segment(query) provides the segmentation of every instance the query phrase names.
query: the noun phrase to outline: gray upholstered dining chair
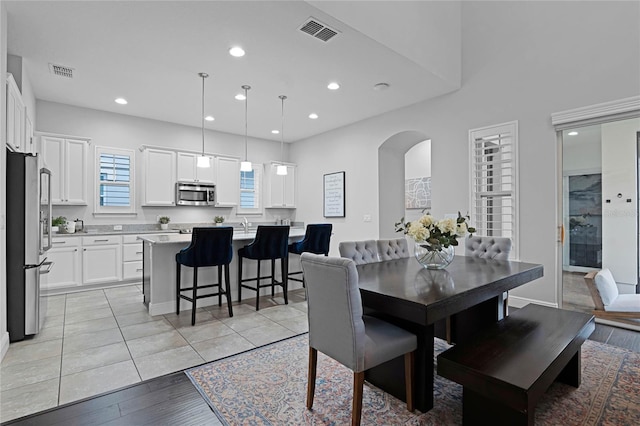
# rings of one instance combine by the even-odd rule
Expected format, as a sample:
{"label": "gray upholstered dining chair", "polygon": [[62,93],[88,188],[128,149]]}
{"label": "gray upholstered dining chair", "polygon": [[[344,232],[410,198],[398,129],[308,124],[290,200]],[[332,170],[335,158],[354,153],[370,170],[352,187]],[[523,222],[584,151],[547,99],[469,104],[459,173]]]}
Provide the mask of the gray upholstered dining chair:
{"label": "gray upholstered dining chair", "polygon": [[374,240],[367,240],[363,241],[345,241],[339,243],[339,252],[341,257],[351,259],[357,264],[364,264],[377,262],[380,260],[376,241]]}
{"label": "gray upholstered dining chair", "polygon": [[380,261],[383,261],[410,257],[409,247],[406,238],[399,238],[397,239],[385,239],[377,240],[377,247]]}
{"label": "gray upholstered dining chair", "polygon": [[308,409],[312,408],[315,390],[317,359],[317,350],[341,363],[354,372],[354,385],[352,425],[359,425],[361,417],[364,376],[366,370],[398,357],[404,355],[407,409],[413,412],[413,377],[414,356],[418,341],[414,334],[377,318],[364,315],[358,284],[358,275],[354,261],[346,258],[327,257],[304,252],[301,256],[301,262],[306,282],[308,309],[309,333],[309,367],[306,405]]}
{"label": "gray upholstered dining chair", "polygon": [[[510,238],[502,237],[494,237],[473,236],[466,238],[465,245],[465,256],[499,260],[508,260],[512,246],[512,242]],[[504,316],[507,316],[508,308],[508,292],[505,292],[503,296],[503,308]]]}

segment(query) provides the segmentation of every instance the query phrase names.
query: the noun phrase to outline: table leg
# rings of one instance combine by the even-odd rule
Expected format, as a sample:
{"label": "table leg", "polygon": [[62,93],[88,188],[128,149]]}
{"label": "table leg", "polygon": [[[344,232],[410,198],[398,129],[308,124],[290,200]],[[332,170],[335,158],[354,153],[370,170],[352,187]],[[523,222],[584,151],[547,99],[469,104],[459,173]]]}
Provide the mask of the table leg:
{"label": "table leg", "polygon": [[576,354],[571,358],[567,364],[559,374],[555,381],[564,383],[577,388],[581,385],[581,348],[578,348]]}

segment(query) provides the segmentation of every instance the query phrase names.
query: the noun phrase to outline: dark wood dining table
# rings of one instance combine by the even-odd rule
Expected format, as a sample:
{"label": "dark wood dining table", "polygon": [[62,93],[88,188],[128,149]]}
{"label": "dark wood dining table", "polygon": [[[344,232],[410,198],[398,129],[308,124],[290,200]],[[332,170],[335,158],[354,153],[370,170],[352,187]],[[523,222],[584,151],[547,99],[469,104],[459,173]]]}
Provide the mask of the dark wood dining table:
{"label": "dark wood dining table", "polygon": [[[358,265],[359,283],[365,313],[381,317],[416,334],[418,338],[418,347],[415,359],[414,384],[414,400],[416,408],[423,413],[433,408],[434,360],[434,337],[444,337],[446,323],[452,343],[462,342],[470,338],[481,329],[502,319],[503,293],[539,278],[543,276],[543,265],[514,261],[501,261],[461,256],[456,256],[451,264],[442,270],[426,270],[413,258],[408,258]],[[368,381],[400,399],[405,400],[403,356],[368,370],[365,377]]]}

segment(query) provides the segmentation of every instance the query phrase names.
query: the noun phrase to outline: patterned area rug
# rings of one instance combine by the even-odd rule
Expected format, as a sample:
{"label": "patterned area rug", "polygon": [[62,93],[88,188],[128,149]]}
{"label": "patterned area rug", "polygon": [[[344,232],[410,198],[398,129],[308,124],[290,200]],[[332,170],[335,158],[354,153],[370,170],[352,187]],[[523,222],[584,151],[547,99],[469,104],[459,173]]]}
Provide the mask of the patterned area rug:
{"label": "patterned area rug", "polygon": [[[350,423],[352,398],[352,372],[319,352],[316,391],[313,410],[309,411],[305,408],[308,353],[308,340],[305,334],[185,371],[188,376],[216,413],[224,425],[341,425]],[[538,403],[535,421],[536,425],[640,425],[640,354],[612,346],[586,340],[582,348],[582,383],[579,389],[555,382]],[[362,417],[362,425],[449,425],[462,423],[462,386],[436,375],[434,408],[426,413],[408,412],[404,403],[365,382]],[[436,339],[436,351],[444,351],[447,346],[445,342]]]}

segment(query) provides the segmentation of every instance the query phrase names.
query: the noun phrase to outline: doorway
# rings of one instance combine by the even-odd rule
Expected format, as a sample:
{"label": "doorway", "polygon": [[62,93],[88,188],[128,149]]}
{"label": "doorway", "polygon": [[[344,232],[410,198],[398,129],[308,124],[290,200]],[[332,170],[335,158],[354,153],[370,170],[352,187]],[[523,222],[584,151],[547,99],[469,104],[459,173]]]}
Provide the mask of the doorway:
{"label": "doorway", "polygon": [[593,300],[584,281],[585,272],[606,268],[610,269],[617,282],[620,293],[640,293],[639,280],[640,222],[638,218],[638,198],[640,194],[638,171],[640,143],[640,118],[623,120],[565,129],[560,132],[562,151],[562,221],[564,232],[564,242],[560,251],[562,259],[561,284],[562,290],[561,299],[563,308],[587,312],[594,310]]}

